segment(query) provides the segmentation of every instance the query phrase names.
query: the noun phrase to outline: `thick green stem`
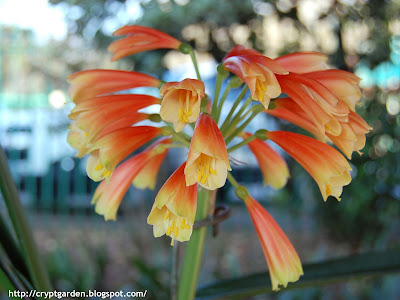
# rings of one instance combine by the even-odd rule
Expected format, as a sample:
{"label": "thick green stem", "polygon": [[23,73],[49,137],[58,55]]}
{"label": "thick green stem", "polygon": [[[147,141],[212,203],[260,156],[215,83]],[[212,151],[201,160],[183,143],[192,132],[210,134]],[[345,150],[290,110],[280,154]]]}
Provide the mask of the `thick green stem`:
{"label": "thick green stem", "polygon": [[[190,240],[187,244],[180,277],[178,291],[178,300],[190,300],[194,299],[196,291],[197,283],[201,265],[205,238],[207,230],[207,227],[199,227],[201,228],[194,229]],[[196,217],[196,221],[206,219],[209,214],[211,191],[200,188],[198,192],[197,208]]]}
{"label": "thick green stem", "polygon": [[42,265],[26,215],[19,199],[19,195],[8,166],[7,158],[2,148],[0,146],[0,186],[7,209],[23,254],[27,263],[30,274],[35,288],[41,291],[48,291],[52,290],[47,274]]}

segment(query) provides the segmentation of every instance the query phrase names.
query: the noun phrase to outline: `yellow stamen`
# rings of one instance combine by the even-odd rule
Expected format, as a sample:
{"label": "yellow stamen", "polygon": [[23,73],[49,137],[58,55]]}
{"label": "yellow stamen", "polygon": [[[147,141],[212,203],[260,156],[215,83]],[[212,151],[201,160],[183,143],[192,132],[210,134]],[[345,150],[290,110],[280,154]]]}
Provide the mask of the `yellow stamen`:
{"label": "yellow stamen", "polygon": [[326,185],[326,192],[328,196],[331,195],[332,190],[331,192],[331,186],[330,185]]}
{"label": "yellow stamen", "polygon": [[262,101],[264,98],[264,93],[266,90],[266,88],[264,84],[261,80],[256,80],[256,93],[259,101]]}
{"label": "yellow stamen", "polygon": [[210,157],[206,155],[201,155],[197,161],[197,166],[198,170],[197,177],[196,176],[197,182],[198,182],[205,185],[210,175],[217,175],[216,169],[212,168],[210,164],[213,164],[213,159]]}
{"label": "yellow stamen", "polygon": [[169,217],[171,213],[171,211],[168,211],[167,215],[164,217],[164,220],[167,220]]}
{"label": "yellow stamen", "polygon": [[174,246],[174,239],[171,239],[171,241],[170,245],[173,246]]}
{"label": "yellow stamen", "polygon": [[174,233],[176,238],[177,237],[179,232],[179,230],[177,226],[174,228]]}
{"label": "yellow stamen", "polygon": [[202,177],[201,171],[200,169],[197,175],[197,181],[200,182]]}
{"label": "yellow stamen", "polygon": [[166,235],[169,236],[170,236],[172,230],[172,226],[171,225],[167,228]]}
{"label": "yellow stamen", "polygon": [[103,176],[108,177],[110,177],[111,173],[111,171],[105,170],[104,170],[101,175],[103,178]]}
{"label": "yellow stamen", "polygon": [[100,161],[97,166],[95,168],[96,171],[98,171],[102,169],[103,169],[103,166]]}
{"label": "yellow stamen", "polygon": [[178,114],[178,118],[181,123],[188,123],[189,121],[188,117],[192,115],[191,109],[190,108],[188,109],[183,109],[185,110],[179,109]]}
{"label": "yellow stamen", "polygon": [[184,229],[185,223],[185,219],[182,219],[181,222],[181,227],[180,225],[181,229]]}

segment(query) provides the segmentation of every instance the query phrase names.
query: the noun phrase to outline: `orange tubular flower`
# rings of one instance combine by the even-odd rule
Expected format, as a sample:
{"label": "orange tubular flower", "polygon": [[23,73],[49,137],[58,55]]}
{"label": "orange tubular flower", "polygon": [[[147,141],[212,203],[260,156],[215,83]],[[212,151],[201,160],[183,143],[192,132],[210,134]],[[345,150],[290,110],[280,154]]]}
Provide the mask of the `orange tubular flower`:
{"label": "orange tubular flower", "polygon": [[[340,134],[342,129],[339,120],[347,121],[348,117],[349,109],[331,93],[328,89],[324,87],[316,81],[308,81],[304,80],[305,77],[292,73],[286,76],[279,76],[278,79],[282,87],[282,91],[292,98],[305,112],[319,130],[321,135],[325,135],[326,132],[336,136]],[[301,83],[305,82],[310,86],[317,88],[317,92]],[[297,82],[298,80],[302,82]]]}
{"label": "orange tubular flower", "polygon": [[[147,118],[147,115],[138,113],[137,111],[151,105],[160,103],[160,99],[148,95],[128,94],[119,94],[113,95],[101,96],[89,99],[75,106],[70,113],[69,118],[75,120],[78,127],[88,134],[87,139],[89,144],[104,128],[126,117],[130,117],[136,123]],[[132,117],[136,115],[136,119]]]}
{"label": "orange tubular flower", "polygon": [[163,120],[173,123],[175,131],[179,132],[189,123],[195,122],[199,116],[200,112],[201,99],[205,96],[204,85],[202,81],[194,79],[185,79],[180,82],[170,82],[163,85],[160,90],[160,93],[163,99],[160,110],[160,115]]}
{"label": "orange tubular flower", "polygon": [[163,32],[151,28],[134,25],[121,27],[113,33],[114,36],[127,36],[112,43],[108,48],[109,51],[113,53],[112,61],[115,61],[127,56],[135,54],[140,52],[157,49],[179,49],[182,42]]}
{"label": "orange tubular flower", "polygon": [[147,220],[148,224],[153,225],[153,232],[155,237],[159,237],[165,235],[172,237],[171,245],[174,246],[174,240],[182,241],[188,241],[192,233],[196,213],[197,201],[197,183],[187,187],[184,174],[185,162],[171,175],[160,190],[156,197],[155,202],[149,215]]}
{"label": "orange tubular flower", "polygon": [[163,147],[157,145],[166,145],[172,143],[171,139],[165,139],[156,144],[162,153],[150,159],[146,165],[140,172],[138,176],[136,176],[132,183],[136,188],[143,189],[148,188],[154,190],[158,173],[161,165],[165,158],[168,152],[168,148],[165,152]]}
{"label": "orange tubular flower", "polygon": [[109,178],[117,165],[119,163],[131,153],[144,144],[162,133],[162,128],[147,126],[137,126],[135,127],[129,127],[118,129],[107,134],[98,139],[89,150],[90,151],[90,155],[87,161],[86,168],[87,173],[90,178],[95,181],[99,181],[105,178]]}
{"label": "orange tubular flower", "polygon": [[285,75],[289,73],[279,64],[273,60],[259,54],[253,50],[246,50],[241,46],[237,46],[229,52],[224,60],[223,64],[225,68],[239,77],[248,85],[253,99],[260,102],[267,109],[271,98],[278,97],[281,93],[281,88],[274,74]]}
{"label": "orange tubular flower", "polygon": [[268,266],[273,290],[275,291],[279,290],[279,285],[286,287],[288,283],[297,281],[303,273],[301,262],[296,251],[288,238],[268,212],[255,200],[249,196],[244,200],[257,232]]}
{"label": "orange tubular flower", "polygon": [[342,133],[338,136],[334,136],[327,134],[328,136],[337,147],[350,159],[352,155],[353,151],[357,151],[361,155],[363,154],[359,151],[364,148],[366,141],[365,135],[372,129],[359,115],[352,111],[349,113],[349,118],[348,122],[341,124],[342,128]]}
{"label": "orange tubular flower", "polygon": [[111,70],[95,69],[91,70],[81,71],[68,76],[68,82],[71,84],[68,92],[73,102],[77,104],[85,100],[97,96],[116,92],[138,87],[160,87],[161,81],[151,76],[138,72]]}
{"label": "orange tubular flower", "polygon": [[155,147],[152,147],[147,150],[133,157],[126,161],[117,168],[107,184],[105,180],[100,183],[95,192],[92,200],[92,204],[95,204],[95,212],[104,216],[105,220],[115,220],[119,206],[123,198],[134,179],[146,165],[149,161],[151,159],[163,154],[163,148],[159,149]]}
{"label": "orange tubular flower", "polygon": [[[262,172],[264,180],[264,185],[270,184],[274,189],[279,189],[285,186],[287,181],[289,177],[289,172],[288,167],[284,159],[276,152],[266,143],[260,140],[256,139],[247,144],[248,146],[256,158]],[[244,140],[252,135],[249,133],[243,133],[242,136]]]}
{"label": "orange tubular flower", "polygon": [[319,130],[315,124],[300,106],[290,98],[279,98],[274,100],[273,105],[274,108],[272,109],[265,110],[265,113],[287,121],[292,123],[310,132],[321,141],[326,141],[326,136]]}
{"label": "orange tubular flower", "polygon": [[360,149],[364,148],[366,139],[365,136],[372,128],[358,115],[354,112],[350,111],[347,122],[340,122],[342,129],[341,133],[337,136],[327,133],[323,136],[318,129],[303,110],[290,98],[282,98],[274,100],[274,104],[275,108],[271,110],[267,110],[266,113],[267,113],[295,124],[311,133],[320,140],[325,142],[330,139],[350,160],[353,152],[356,151],[361,155]]}
{"label": "orange tubular flower", "polygon": [[361,92],[358,83],[360,82],[360,78],[353,74],[352,73],[340,70],[326,70],[324,71],[315,72],[304,74],[304,75],[312,79],[316,80],[328,88],[336,97],[344,102],[351,111],[355,111],[355,105],[359,100],[361,96]]}
{"label": "orange tubular flower", "polygon": [[271,131],[265,135],[280,146],[299,163],[301,164],[314,179],[318,185],[325,202],[330,194],[335,197],[339,201],[341,200],[340,196],[342,192],[343,186],[348,185],[351,181],[351,177],[349,171],[352,169],[346,159],[336,150],[330,146],[323,143],[312,138],[298,134],[282,131]]}
{"label": "orange tubular flower", "polygon": [[187,186],[193,185],[197,182],[206,189],[213,190],[223,186],[225,184],[227,175],[227,170],[231,170],[226,147],[223,137],[217,125],[212,117],[206,114],[201,114],[197,121],[195,129],[192,138],[185,170],[186,182]]}

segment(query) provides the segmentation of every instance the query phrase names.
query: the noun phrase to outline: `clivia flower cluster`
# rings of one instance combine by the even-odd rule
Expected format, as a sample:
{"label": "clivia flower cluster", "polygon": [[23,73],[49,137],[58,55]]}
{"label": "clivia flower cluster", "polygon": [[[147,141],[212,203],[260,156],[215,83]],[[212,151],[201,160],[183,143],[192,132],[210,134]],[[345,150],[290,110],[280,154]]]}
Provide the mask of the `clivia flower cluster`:
{"label": "clivia flower cluster", "polygon": [[[140,26],[126,26],[114,32],[116,36],[124,36],[109,46],[115,60],[143,51],[163,48],[179,50],[192,56],[198,79],[186,78],[178,82],[164,82],[151,76],[139,72],[97,69],[78,72],[69,76],[70,89],[69,94],[75,105],[69,116],[72,121],[68,138],[69,144],[77,150],[79,158],[88,154],[86,169],[88,176],[95,181],[101,181],[93,197],[96,212],[104,216],[106,220],[115,219],[121,201],[131,184],[140,189],[154,188],[158,171],[168,151],[176,147],[189,147],[187,160],[172,174],[159,191],[147,220],[152,225],[155,237],[167,235],[174,241],[188,241],[191,236],[196,213],[198,189],[216,190],[224,185],[227,178],[236,190],[236,194],[244,201],[255,226],[267,261],[274,290],[298,280],[303,273],[300,260],[292,244],[278,225],[265,209],[232,177],[229,153],[247,145],[258,161],[266,185],[279,189],[285,185],[289,177],[289,171],[284,159],[264,141],[269,140],[277,144],[298,162],[315,179],[325,202],[330,195],[340,201],[343,186],[348,185],[351,181],[349,160],[355,150],[360,153],[365,144],[365,136],[372,128],[354,111],[361,94],[357,85],[360,79],[351,73],[327,68],[327,56],[314,52],[295,53],[271,59],[254,50],[236,46],[227,54],[218,68],[214,99],[207,95],[197,65],[194,53],[190,46],[160,31]],[[285,131],[268,131],[263,128],[253,133],[246,132],[246,127],[257,114],[267,114],[290,122],[308,131],[313,137]],[[133,94],[127,91],[139,87],[154,87],[160,89],[160,98],[144,94]],[[226,109],[225,101],[231,89],[242,87],[241,92],[231,108]],[[146,114],[140,110],[158,103],[160,108],[158,114]],[[166,126],[145,126],[137,124],[145,120],[164,122]],[[225,92],[220,96],[222,83],[227,77],[231,74]],[[129,156],[132,152],[150,143],[150,145],[137,155]],[[220,120],[222,108],[229,112],[225,120]],[[226,148],[240,137],[241,141]],[[334,144],[345,156],[330,145]]]}

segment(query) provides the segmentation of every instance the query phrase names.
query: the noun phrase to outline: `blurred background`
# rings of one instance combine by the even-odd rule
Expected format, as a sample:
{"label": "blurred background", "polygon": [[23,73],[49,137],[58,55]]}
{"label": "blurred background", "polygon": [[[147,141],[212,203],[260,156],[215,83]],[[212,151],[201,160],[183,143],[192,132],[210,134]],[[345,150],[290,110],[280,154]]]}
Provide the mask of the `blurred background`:
{"label": "blurred background", "polygon": [[[357,111],[373,127],[361,156],[354,154],[351,162],[353,182],[344,189],[341,204],[332,198],[324,203],[315,182],[301,167],[287,157],[292,175],[287,187],[280,191],[262,186],[261,174],[249,152],[235,152],[234,158],[248,163],[235,168],[234,174],[271,213],[292,241],[303,262],[314,262],[345,255],[400,246],[400,0],[280,0],[276,1],[246,0],[217,1],[211,0],[50,0],[0,0],[0,143],[9,158],[9,164],[55,288],[59,290],[135,290],[148,289],[149,299],[168,299],[171,246],[167,238],[153,238],[152,229],[146,222],[155,194],[176,165],[171,152],[162,167],[156,191],[130,190],[122,204],[117,222],[105,222],[102,217],[94,214],[90,201],[96,184],[85,176],[85,160],[74,158],[75,152],[66,142],[69,120],[67,116],[72,106],[68,97],[66,77],[73,72],[94,68],[106,68],[142,71],[170,81],[195,76],[188,58],[175,51],[159,50],[141,54],[112,63],[106,48],[113,39],[112,32],[125,24],[137,24],[160,29],[195,47],[209,94],[214,86],[216,65],[236,43],[257,49],[272,58],[294,51],[319,51],[328,55],[332,66],[353,72],[362,78],[362,104]],[[216,280],[265,271],[267,266],[253,226],[245,208],[227,184],[218,194],[219,201],[230,205],[233,212],[231,218],[220,225],[220,233],[215,239],[209,233],[199,284],[204,285]],[[261,296],[255,299],[400,299],[400,275],[388,276],[278,293],[271,296]],[[300,132],[298,128],[284,122],[268,120],[266,116],[256,124],[284,128]],[[1,201],[1,212],[6,213]]]}

